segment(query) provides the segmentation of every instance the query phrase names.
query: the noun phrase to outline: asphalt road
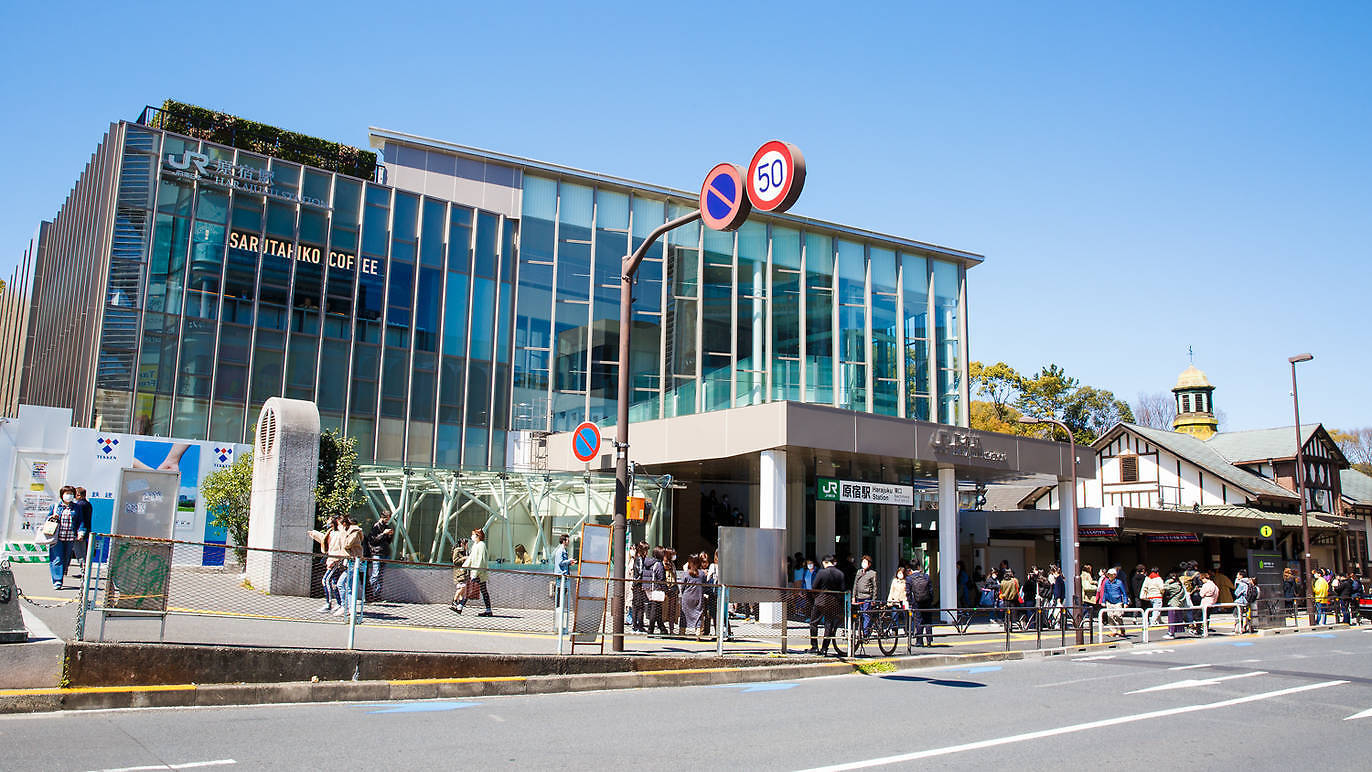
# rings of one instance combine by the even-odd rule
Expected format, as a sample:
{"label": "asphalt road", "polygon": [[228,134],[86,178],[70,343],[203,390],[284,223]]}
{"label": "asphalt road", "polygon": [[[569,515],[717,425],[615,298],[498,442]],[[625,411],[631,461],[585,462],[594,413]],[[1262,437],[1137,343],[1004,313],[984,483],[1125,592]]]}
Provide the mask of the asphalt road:
{"label": "asphalt road", "polygon": [[1115,768],[1138,769],[1319,767],[1336,771],[1372,768],[1372,628],[1334,632],[1188,642],[959,668],[823,678],[780,683],[374,704],[325,704],[189,709],[114,710],[0,717],[1,767],[28,770],[277,768],[604,768],[611,765],[717,769],[906,768],[971,769]]}

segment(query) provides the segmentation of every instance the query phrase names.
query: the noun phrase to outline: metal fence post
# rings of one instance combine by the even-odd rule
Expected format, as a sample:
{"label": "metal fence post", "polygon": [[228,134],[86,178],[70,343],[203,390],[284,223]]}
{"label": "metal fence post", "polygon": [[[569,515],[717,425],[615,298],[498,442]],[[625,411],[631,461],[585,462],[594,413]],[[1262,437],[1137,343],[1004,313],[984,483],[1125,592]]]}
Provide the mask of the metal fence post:
{"label": "metal fence post", "polygon": [[557,641],[557,655],[564,655],[567,632],[564,622],[564,614],[566,609],[567,593],[565,585],[566,581],[560,574],[556,580],[555,605],[555,616],[554,625]]}
{"label": "metal fence post", "polygon": [[357,584],[359,576],[359,568],[360,560],[356,558],[351,558],[349,569],[351,577],[348,602],[349,606],[347,640],[347,649],[352,650],[355,644],[355,635],[358,612],[358,601]]}
{"label": "metal fence post", "polygon": [[717,655],[722,657],[724,653],[724,645],[726,632],[728,628],[727,607],[727,586],[720,584],[717,595],[716,610],[717,618],[716,622]]}
{"label": "metal fence post", "polygon": [[89,599],[90,582],[91,574],[94,569],[92,558],[96,541],[96,534],[88,532],[86,556],[81,585],[80,596],[81,601],[77,611],[75,634],[76,640],[84,640],[84,628]]}
{"label": "metal fence post", "polygon": [[852,595],[849,591],[844,593],[844,603],[846,611],[846,620],[847,638],[848,656],[852,658],[855,654],[855,645],[856,641],[854,635],[852,605]]}

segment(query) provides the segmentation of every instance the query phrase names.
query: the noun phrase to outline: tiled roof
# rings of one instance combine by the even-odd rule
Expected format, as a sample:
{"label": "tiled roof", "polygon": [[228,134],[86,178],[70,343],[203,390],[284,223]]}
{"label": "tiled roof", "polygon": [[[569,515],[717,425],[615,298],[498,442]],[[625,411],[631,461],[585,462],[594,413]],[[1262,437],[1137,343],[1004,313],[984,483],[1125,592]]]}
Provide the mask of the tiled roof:
{"label": "tiled roof", "polygon": [[1365,474],[1355,469],[1340,469],[1340,480],[1342,495],[1360,504],[1372,505],[1372,477]]}
{"label": "tiled roof", "polygon": [[1032,485],[1001,485],[993,484],[987,486],[985,510],[990,511],[1011,511],[1021,509],[1020,502],[1032,493],[1045,487]]}
{"label": "tiled roof", "polygon": [[1242,489],[1252,494],[1287,499],[1296,499],[1295,494],[1265,478],[1235,466],[1207,443],[1189,435],[1126,423],[1120,425],[1161,447]]}
{"label": "tiled roof", "polygon": [[[1205,443],[1232,463],[1261,460],[1290,458],[1295,456],[1294,426],[1235,432],[1218,433]],[[1301,425],[1302,446],[1308,443],[1320,424]]]}

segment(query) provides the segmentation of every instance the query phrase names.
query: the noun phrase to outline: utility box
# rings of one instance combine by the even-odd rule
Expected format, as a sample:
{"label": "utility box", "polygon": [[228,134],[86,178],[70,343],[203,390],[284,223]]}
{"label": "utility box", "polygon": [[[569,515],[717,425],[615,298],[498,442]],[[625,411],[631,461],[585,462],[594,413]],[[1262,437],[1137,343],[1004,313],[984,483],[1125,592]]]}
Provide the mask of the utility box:
{"label": "utility box", "polygon": [[0,561],[0,643],[25,643],[29,638],[19,605],[20,600],[12,571],[8,560]]}

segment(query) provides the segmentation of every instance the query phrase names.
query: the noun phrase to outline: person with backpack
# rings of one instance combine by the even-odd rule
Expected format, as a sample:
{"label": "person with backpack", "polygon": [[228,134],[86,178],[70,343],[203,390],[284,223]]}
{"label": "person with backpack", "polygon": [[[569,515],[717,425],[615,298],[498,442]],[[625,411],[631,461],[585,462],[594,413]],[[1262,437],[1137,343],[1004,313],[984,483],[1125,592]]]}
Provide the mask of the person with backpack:
{"label": "person with backpack", "polygon": [[1337,587],[1336,594],[1338,602],[1338,615],[1343,624],[1352,625],[1352,616],[1351,611],[1354,600],[1360,589],[1359,584],[1353,572],[1348,571],[1343,579],[1341,579]]}
{"label": "person with backpack", "polygon": [[1314,624],[1319,625],[1326,624],[1330,592],[1329,582],[1319,569],[1312,570],[1312,593],[1314,598],[1315,612]]}
{"label": "person with backpack", "polygon": [[1234,628],[1235,634],[1252,632],[1252,625],[1251,610],[1258,597],[1257,584],[1247,577],[1245,571],[1241,569],[1235,573],[1235,601],[1236,606]]}
{"label": "person with backpack", "polygon": [[905,576],[906,602],[912,610],[911,618],[912,626],[910,636],[915,646],[933,646],[933,626],[935,621],[933,609],[935,605],[932,581],[928,573],[917,563]]}
{"label": "person with backpack", "polygon": [[999,600],[1005,611],[1005,625],[1012,625],[1015,619],[1013,609],[1019,605],[1020,585],[1014,574],[1013,570],[1007,567],[1002,570],[999,588]]}

